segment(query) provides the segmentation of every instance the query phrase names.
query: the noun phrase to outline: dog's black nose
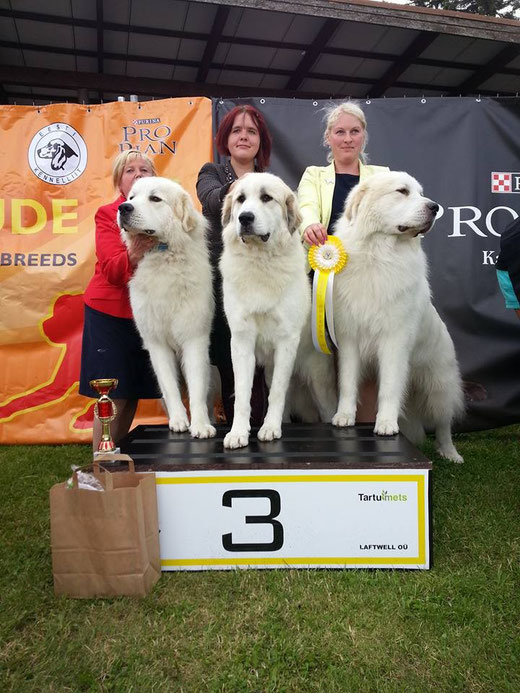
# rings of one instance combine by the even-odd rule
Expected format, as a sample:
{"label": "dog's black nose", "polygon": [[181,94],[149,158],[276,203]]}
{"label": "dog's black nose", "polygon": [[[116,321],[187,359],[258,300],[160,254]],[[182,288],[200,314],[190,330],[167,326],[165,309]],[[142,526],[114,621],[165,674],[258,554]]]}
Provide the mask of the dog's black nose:
{"label": "dog's black nose", "polygon": [[432,202],[428,204],[428,206],[432,212],[434,216],[438,213],[439,209],[439,205],[437,204],[438,203]]}
{"label": "dog's black nose", "polygon": [[133,212],[134,208],[132,204],[127,202],[120,204],[118,208],[119,212],[123,215]]}
{"label": "dog's black nose", "polygon": [[251,212],[244,212],[240,214],[238,218],[240,223],[243,227],[246,227],[252,225],[255,219],[255,215]]}

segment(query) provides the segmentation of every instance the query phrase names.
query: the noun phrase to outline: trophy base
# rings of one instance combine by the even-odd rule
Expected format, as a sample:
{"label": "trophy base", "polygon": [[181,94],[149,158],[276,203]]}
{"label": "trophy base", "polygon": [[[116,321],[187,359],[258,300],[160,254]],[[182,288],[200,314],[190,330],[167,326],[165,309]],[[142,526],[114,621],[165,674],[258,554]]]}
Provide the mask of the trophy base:
{"label": "trophy base", "polygon": [[[94,461],[98,456],[105,455],[108,453],[115,454],[120,454],[121,450],[120,447],[115,447],[109,450],[100,450],[93,452],[93,456]],[[104,459],[104,463],[108,462]],[[109,463],[112,460],[108,460]]]}
{"label": "trophy base", "polygon": [[101,441],[98,447],[97,453],[115,453],[119,451],[119,448],[117,448],[112,440],[108,440],[110,441]]}

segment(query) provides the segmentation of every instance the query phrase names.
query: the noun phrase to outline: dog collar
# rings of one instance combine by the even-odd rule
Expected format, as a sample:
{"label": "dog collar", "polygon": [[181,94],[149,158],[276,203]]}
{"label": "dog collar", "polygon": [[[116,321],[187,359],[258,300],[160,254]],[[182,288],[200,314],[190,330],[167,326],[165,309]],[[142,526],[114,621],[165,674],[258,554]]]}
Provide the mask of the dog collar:
{"label": "dog collar", "polygon": [[167,243],[161,242],[155,246],[156,251],[163,252],[169,249],[169,247]]}

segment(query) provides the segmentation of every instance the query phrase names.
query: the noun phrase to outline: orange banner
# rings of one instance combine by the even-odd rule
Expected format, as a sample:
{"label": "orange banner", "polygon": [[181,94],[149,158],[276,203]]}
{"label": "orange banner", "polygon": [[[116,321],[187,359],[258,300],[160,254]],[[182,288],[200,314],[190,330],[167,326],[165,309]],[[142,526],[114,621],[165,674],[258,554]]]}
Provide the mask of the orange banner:
{"label": "orange banner", "polygon": [[[52,443],[87,442],[91,439],[93,401],[78,394],[83,311],[83,292],[93,273],[95,261],[94,236],[94,215],[98,207],[117,198],[110,181],[113,158],[123,149],[138,148],[152,158],[159,175],[177,179],[196,201],[195,186],[198,172],[203,163],[212,159],[211,124],[211,100],[204,98],[181,98],[139,103],[121,102],[88,106],[60,104],[43,107],[0,106],[0,127],[2,146],[0,154],[0,210],[1,232],[0,257],[0,443]],[[147,403],[138,410],[142,421],[166,421],[158,402]]]}

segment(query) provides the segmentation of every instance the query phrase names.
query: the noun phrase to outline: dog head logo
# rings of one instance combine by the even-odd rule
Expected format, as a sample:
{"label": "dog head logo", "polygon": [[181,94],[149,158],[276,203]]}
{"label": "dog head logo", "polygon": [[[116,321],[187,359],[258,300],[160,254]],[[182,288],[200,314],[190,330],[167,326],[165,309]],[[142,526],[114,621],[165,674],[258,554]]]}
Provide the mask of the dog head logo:
{"label": "dog head logo", "polygon": [[77,130],[68,124],[60,122],[49,125],[37,132],[29,145],[28,158],[31,169],[36,176],[45,182],[54,185],[65,185],[79,178],[86,169],[87,161],[87,150],[85,142]]}
{"label": "dog head logo", "polygon": [[50,164],[53,171],[63,171],[66,163],[69,158],[78,155],[62,138],[54,138],[48,142],[45,146],[36,150],[37,157],[45,159],[51,159]]}

